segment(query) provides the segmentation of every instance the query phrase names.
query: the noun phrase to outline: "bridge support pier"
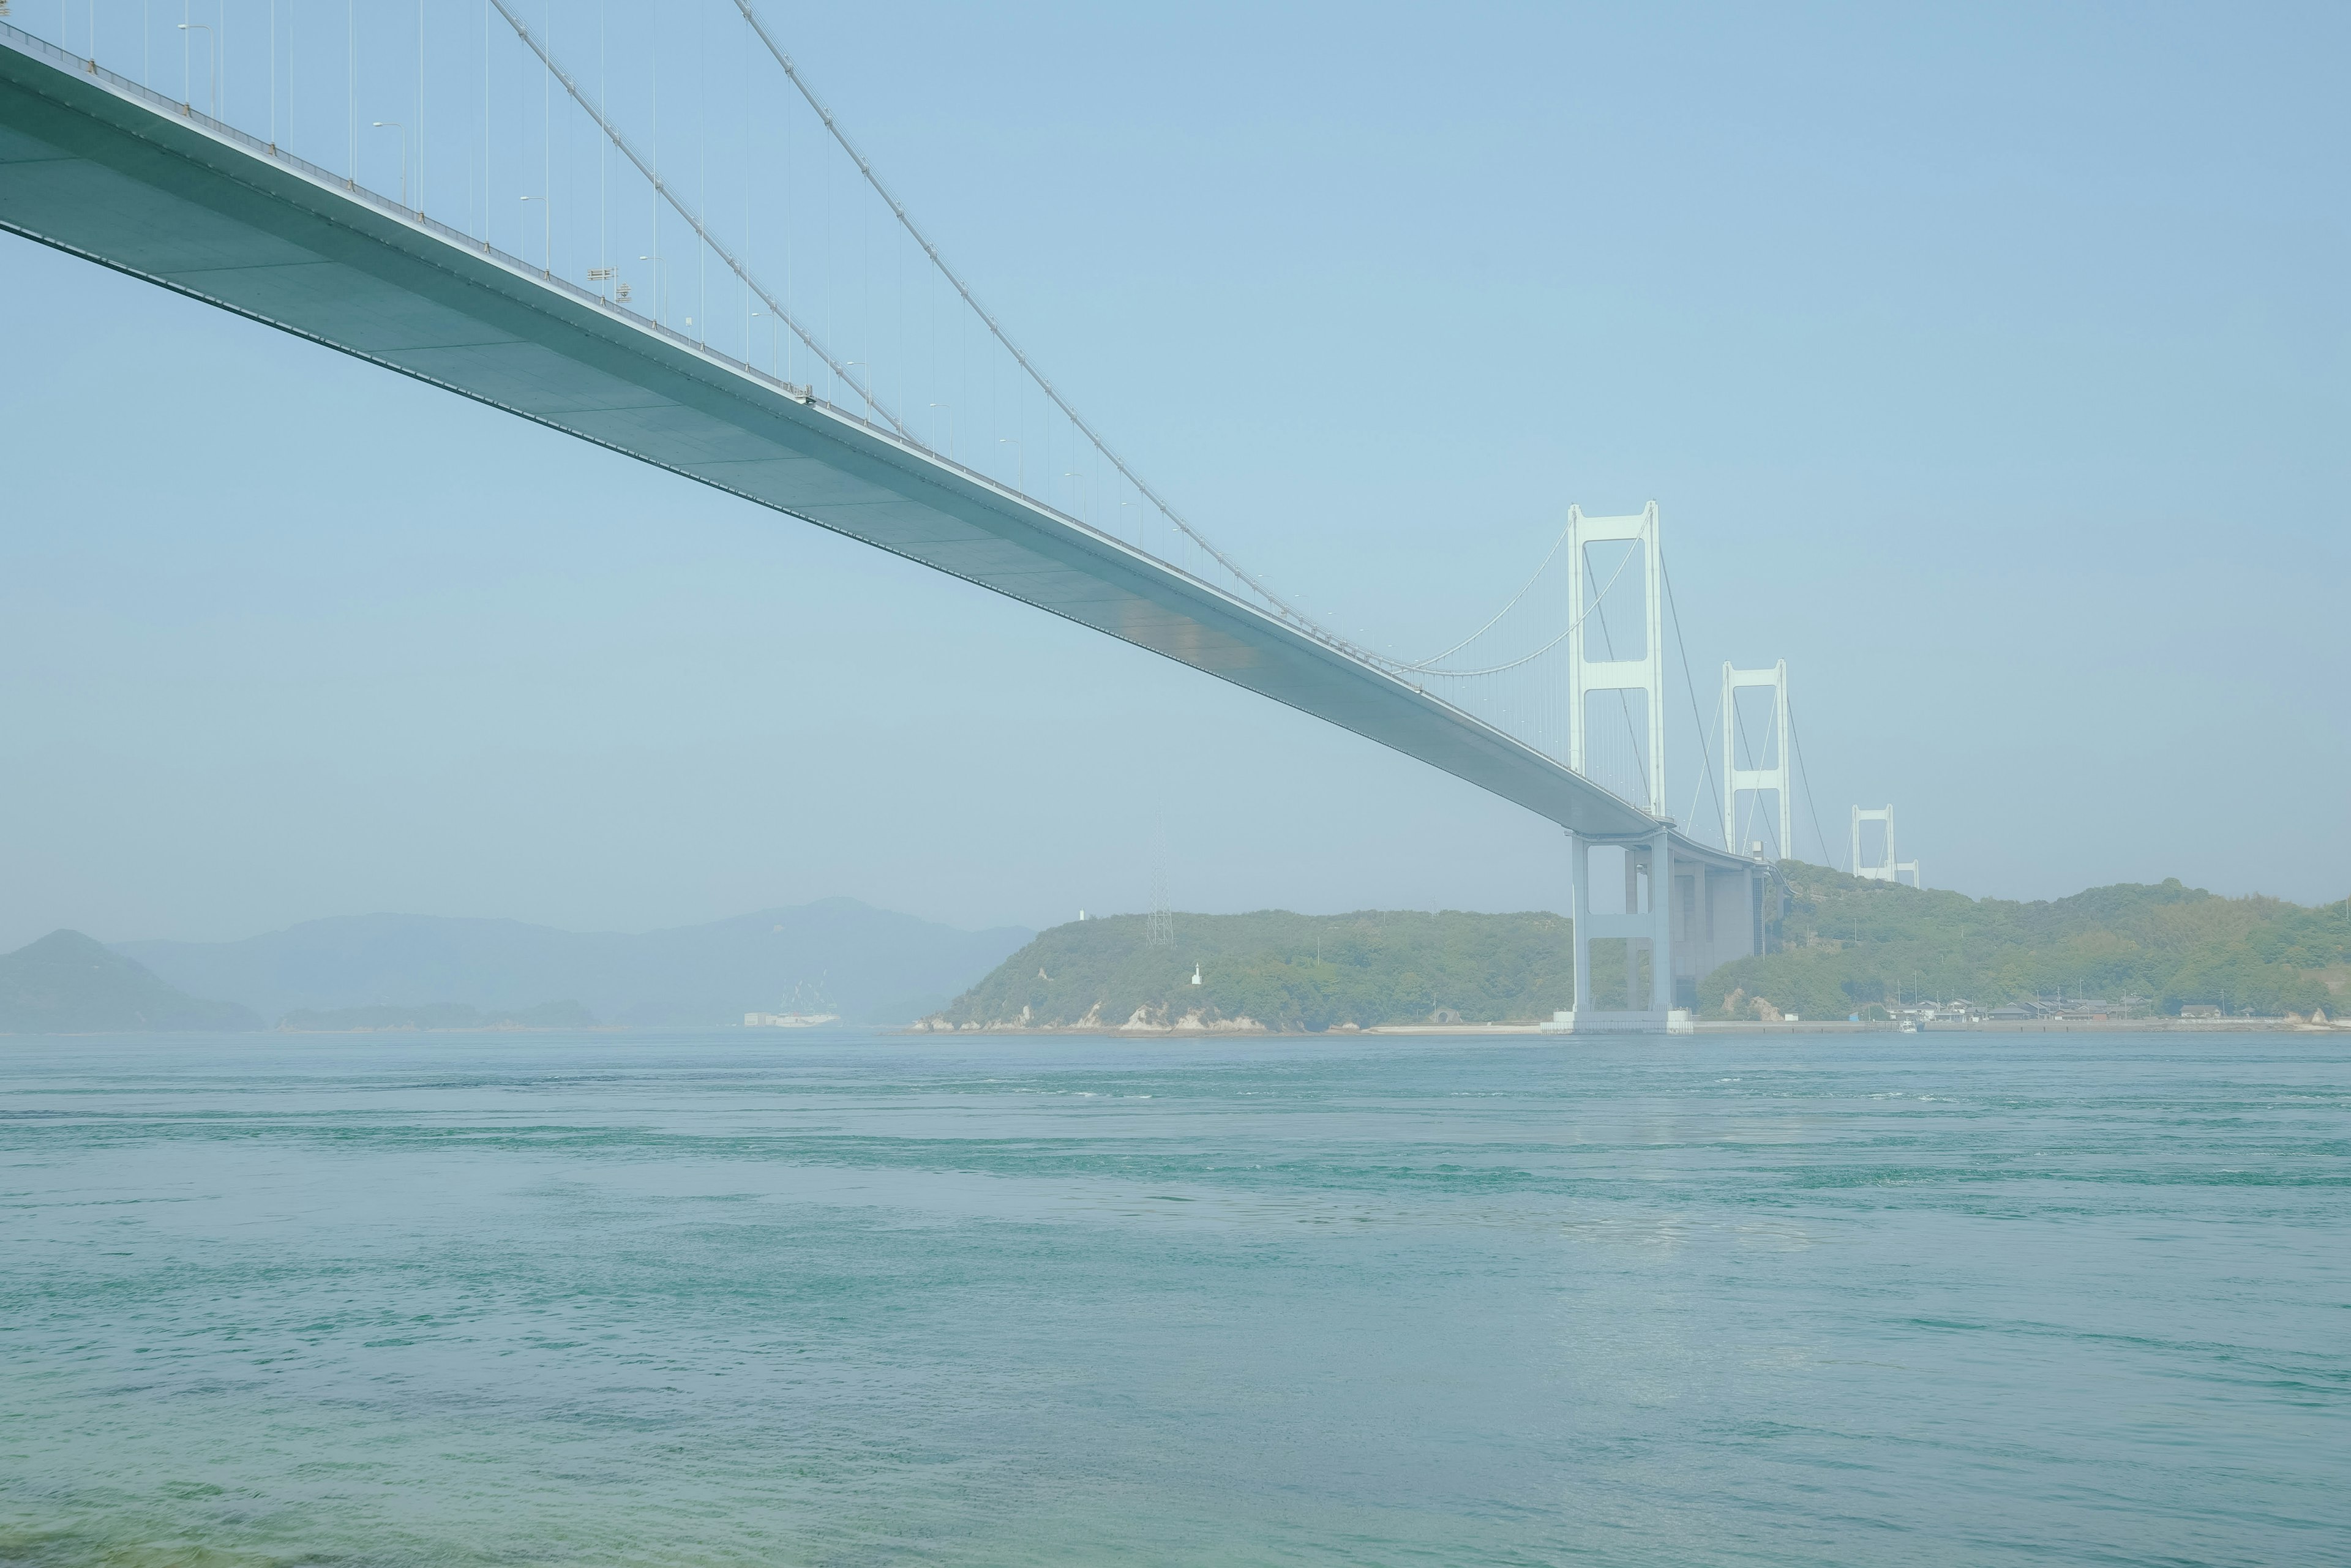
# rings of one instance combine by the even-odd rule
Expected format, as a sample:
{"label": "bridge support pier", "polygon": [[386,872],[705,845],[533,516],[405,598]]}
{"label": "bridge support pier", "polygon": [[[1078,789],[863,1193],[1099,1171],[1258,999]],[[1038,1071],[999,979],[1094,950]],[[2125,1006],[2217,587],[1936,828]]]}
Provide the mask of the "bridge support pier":
{"label": "bridge support pier", "polygon": [[[1651,833],[1629,836],[1586,835],[1569,831],[1575,1007],[1542,1027],[1550,1033],[1677,1033],[1689,1030],[1689,1017],[1700,1001],[1698,986],[1719,965],[1761,951],[1764,870],[1760,862],[1675,845],[1671,830],[1662,826]],[[1624,898],[1621,907],[1595,910],[1595,886],[1592,852],[1613,847],[1624,851]],[[1622,943],[1621,992],[1617,956],[1610,952],[1595,963],[1594,945]]]}
{"label": "bridge support pier", "polygon": [[[1662,826],[1653,833],[1633,837],[1593,837],[1570,831],[1573,963],[1575,977],[1575,1009],[1549,1027],[1560,1032],[1667,1032],[1672,1021],[1674,975],[1674,865],[1669,831]],[[1592,852],[1595,846],[1623,848],[1625,893],[1621,913],[1593,911]],[[1595,942],[1623,942],[1623,994],[1602,1006],[1593,954]]]}

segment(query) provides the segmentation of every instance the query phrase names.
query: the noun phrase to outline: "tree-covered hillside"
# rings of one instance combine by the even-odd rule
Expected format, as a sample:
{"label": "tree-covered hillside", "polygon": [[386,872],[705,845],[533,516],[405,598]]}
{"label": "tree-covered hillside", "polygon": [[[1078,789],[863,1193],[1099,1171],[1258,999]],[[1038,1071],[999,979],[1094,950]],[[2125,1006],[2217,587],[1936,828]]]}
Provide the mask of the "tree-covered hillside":
{"label": "tree-covered hillside", "polygon": [[[1827,868],[1783,862],[1791,897],[1764,956],[1727,964],[1699,983],[1698,1014],[1716,1019],[1759,1017],[1759,1004],[1819,1019],[1875,1015],[1907,999],[1962,998],[1986,1007],[2034,997],[2136,998],[2145,1013],[2177,1013],[2184,1003],[2213,1003],[2233,1013],[2284,1014],[2351,1002],[2351,920],[2341,904],[2312,910],[2266,897],[2226,898],[2179,883],[2107,886],[2053,902],[2019,903],[1859,881]],[[1165,1028],[1195,1013],[1209,1026],[1244,1019],[1283,1031],[1426,1021],[1444,1010],[1467,1022],[1539,1019],[1573,1004],[1570,923],[1555,914],[1377,913],[1311,917],[1280,911],[1223,916],[1177,915],[1174,946],[1149,946],[1144,916],[1117,916],[1045,931],[938,1015],[958,1026],[1118,1027],[1136,1019]],[[1603,1005],[1623,1004],[1622,964],[1598,966]]]}
{"label": "tree-covered hillside", "polygon": [[[1543,1017],[1573,1002],[1568,921],[1550,914],[1375,913],[1316,917],[1277,911],[1235,915],[1176,915],[1174,946],[1150,946],[1144,915],[1118,916],[1070,924],[1043,932],[941,1015],[959,1025],[1007,1023],[1035,1027],[1125,1024],[1140,1010],[1149,1021],[1171,1024],[1196,1011],[1210,1024],[1249,1019],[1276,1030],[1322,1030],[1337,1025],[1426,1020],[1440,1009],[1470,1021]],[[1196,964],[1203,984],[1189,984]]]}
{"label": "tree-covered hillside", "polygon": [[2176,1013],[2184,1003],[2209,1003],[2240,1013],[2279,1014],[2327,1006],[2351,972],[2351,923],[2342,904],[2311,909],[2266,897],[2224,898],[2181,883],[2116,884],[2051,902],[2019,903],[1861,881],[1827,868],[1783,862],[1790,892],[1788,913],[1773,930],[1771,953],[1722,967],[1700,986],[1702,1017],[1750,1016],[1756,998],[1806,1017],[1839,1017],[1906,999],[1961,998],[1986,1006],[2034,997],[2139,998],[2148,1011]]}

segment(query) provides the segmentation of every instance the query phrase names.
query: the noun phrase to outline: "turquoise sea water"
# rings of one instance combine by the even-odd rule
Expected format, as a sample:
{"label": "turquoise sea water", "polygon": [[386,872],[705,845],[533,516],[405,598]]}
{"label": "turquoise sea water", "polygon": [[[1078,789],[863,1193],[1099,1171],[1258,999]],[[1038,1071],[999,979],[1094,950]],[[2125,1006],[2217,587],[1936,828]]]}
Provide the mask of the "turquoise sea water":
{"label": "turquoise sea water", "polygon": [[0,1562],[66,1564],[1344,1563],[2320,1563],[2351,1557],[2351,1039],[2307,1035],[1706,1038],[1661,1043],[1399,1039],[1237,1043],[740,1034],[0,1040]]}

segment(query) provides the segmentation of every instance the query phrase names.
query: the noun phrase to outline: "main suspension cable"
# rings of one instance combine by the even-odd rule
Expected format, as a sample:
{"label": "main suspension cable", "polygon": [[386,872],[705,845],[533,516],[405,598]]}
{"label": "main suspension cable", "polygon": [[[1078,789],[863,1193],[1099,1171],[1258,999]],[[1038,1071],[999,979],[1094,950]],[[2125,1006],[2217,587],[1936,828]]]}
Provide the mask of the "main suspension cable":
{"label": "main suspension cable", "polygon": [[[1635,555],[1629,550],[1619,562],[1615,571],[1594,597],[1593,605],[1573,618],[1568,627],[1549,642],[1520,658],[1485,668],[1469,670],[1430,670],[1422,665],[1399,665],[1384,659],[1378,661],[1384,666],[1398,673],[1420,673],[1437,677],[1463,679],[1500,674],[1530,663],[1562,643],[1580,630],[1590,614],[1598,611],[1606,595]],[[1458,648],[1475,639],[1475,634]],[[1604,632],[1605,618],[1604,613],[1602,620]]]}
{"label": "main suspension cable", "polygon": [[1522,587],[1480,627],[1448,649],[1417,663],[1407,664],[1398,664],[1391,666],[1399,673],[1416,673],[1426,669],[1473,643],[1498,623],[1533,589],[1572,532],[1571,526],[1565,526],[1551,549]]}
{"label": "main suspension cable", "polygon": [[[1699,711],[1695,695],[1694,674],[1687,656],[1682,624],[1673,593],[1669,569],[1661,548],[1659,553],[1660,573],[1682,660],[1694,722],[1698,722]],[[1722,794],[1716,787],[1708,733],[1702,727],[1698,736],[1707,781],[1714,799],[1718,819],[1724,815]],[[1735,845],[1726,841],[1726,849],[1735,853]]]}
{"label": "main suspension cable", "polygon": [[553,60],[548,46],[533,34],[505,0],[488,1],[588,117],[643,175],[659,196],[689,225],[699,239],[814,352],[904,439],[917,441],[906,425],[800,324],[710,232],[700,217],[690,210],[596,104],[592,103],[574,78]]}
{"label": "main suspension cable", "polygon": [[1794,742],[1795,758],[1803,784],[1808,808],[1815,831],[1816,839],[1823,857],[1823,863],[1834,869],[1828,843],[1821,826],[1801,742],[1801,731],[1796,724],[1792,702],[1789,706],[1791,737]]}
{"label": "main suspension cable", "polygon": [[[751,0],[735,0],[738,9],[783,72],[900,224],[923,250],[938,271],[1050,401],[1114,468],[1178,530],[1287,621],[1325,642],[1363,657],[1368,653],[1331,632],[1281,598],[1201,534],[1126,463],[1059,392],[977,298],[873,170],[758,16]],[[1391,663],[1368,654],[1375,663]]]}

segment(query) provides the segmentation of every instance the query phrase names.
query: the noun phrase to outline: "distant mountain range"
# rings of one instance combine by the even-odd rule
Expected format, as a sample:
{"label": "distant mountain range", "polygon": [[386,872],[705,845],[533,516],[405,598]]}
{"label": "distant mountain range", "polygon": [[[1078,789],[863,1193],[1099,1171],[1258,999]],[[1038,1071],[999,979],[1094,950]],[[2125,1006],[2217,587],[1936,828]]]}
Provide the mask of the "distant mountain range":
{"label": "distant mountain range", "polygon": [[491,1015],[531,1009],[556,999],[577,1001],[607,1024],[693,1027],[738,1023],[747,1011],[782,1009],[794,998],[859,1022],[904,1023],[935,1010],[1033,936],[1025,927],[967,932],[842,897],[703,925],[639,934],[580,933],[507,920],[376,915],[319,920],[232,943],[141,941],[113,946],[170,985],[194,995],[233,998],[273,1023],[289,1012],[460,1003]]}
{"label": "distant mountain range", "polygon": [[201,1000],[182,993],[138,964],[81,933],[61,929],[0,958],[0,1032],[19,1033],[250,1030],[262,1028],[263,1019],[249,1009],[232,1003]]}

